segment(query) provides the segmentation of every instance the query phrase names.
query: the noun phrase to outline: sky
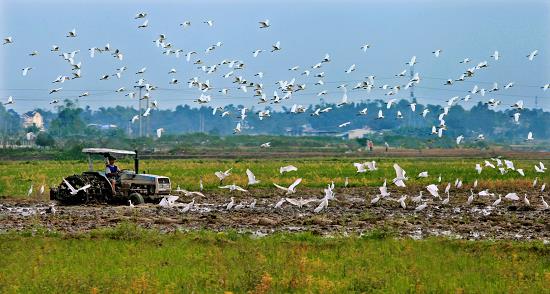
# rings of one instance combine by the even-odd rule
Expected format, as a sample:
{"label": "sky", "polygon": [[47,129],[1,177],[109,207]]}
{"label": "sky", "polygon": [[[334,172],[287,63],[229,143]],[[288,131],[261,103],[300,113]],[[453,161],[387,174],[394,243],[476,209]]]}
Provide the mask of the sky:
{"label": "sky", "polygon": [[[224,65],[211,74],[200,71],[192,62],[200,58],[208,67],[224,60],[241,60],[246,65],[244,70],[234,70],[236,76],[243,76],[247,81],[263,83],[267,97],[272,97],[276,81],[296,79],[296,84],[306,84],[306,88],[278,106],[318,104],[320,100],[316,93],[326,90],[324,101],[335,102],[341,99],[343,91],[336,86],[348,83],[348,98],[353,102],[371,99],[409,98],[408,89],[388,97],[379,85],[406,85],[408,77],[394,77],[402,71],[411,69],[405,64],[415,55],[418,61],[414,68],[421,78],[414,91],[419,104],[444,104],[453,96],[465,97],[474,85],[490,90],[497,81],[500,90],[482,96],[475,94],[469,102],[460,102],[465,107],[493,98],[503,101],[499,109],[505,109],[518,100],[523,99],[526,107],[534,107],[537,95],[539,108],[550,110],[550,91],[544,92],[540,87],[550,82],[550,1],[230,1],[44,1],[2,0],[0,4],[0,31],[3,37],[12,36],[14,43],[0,46],[0,102],[12,95],[16,104],[6,106],[20,112],[40,108],[53,109],[50,100],[75,99],[85,91],[91,94],[78,100],[79,106],[89,106],[93,109],[119,105],[137,107],[138,101],[125,95],[140,77],[159,88],[150,94],[163,110],[186,104],[197,107],[194,101],[202,93],[197,89],[190,89],[186,83],[192,76],[211,83],[212,106],[235,104],[260,107],[250,91],[244,93],[232,83],[233,78],[226,79],[221,76],[233,70]],[[71,76],[71,66],[55,52],[49,52],[53,44],[61,46],[60,52],[80,51],[74,60],[82,63],[82,78],[59,84],[51,83],[60,75]],[[175,49],[199,52],[188,63],[183,56],[164,55],[154,42],[162,32]],[[456,79],[468,68],[487,60],[489,67],[477,71],[473,77],[449,86],[443,84],[448,79]],[[125,58],[121,61],[105,53],[90,57],[88,48],[102,47],[107,43],[121,50]],[[375,75],[375,87],[371,92],[350,89],[369,75]],[[122,65],[128,68],[119,79],[112,77],[105,81],[98,80],[104,74],[114,74]],[[133,17],[139,12],[147,12],[148,28],[136,28],[144,21]],[[321,61],[327,52],[332,60],[317,71],[310,67]],[[319,79],[312,75],[323,71],[325,85],[314,85]],[[205,55],[205,48],[222,41],[222,46]],[[258,22],[269,18],[271,27],[260,29]],[[282,50],[270,53],[271,45],[281,41]],[[530,62],[526,56],[536,48],[540,53]],[[74,27],[77,33],[76,39],[65,37]],[[256,48],[266,50],[256,58],[251,55]],[[179,24],[187,19],[192,25],[184,30]],[[26,67],[33,68],[27,76],[22,76],[21,70]],[[501,58],[496,62],[491,56],[497,49]],[[148,67],[143,76],[135,74],[141,67]],[[372,45],[366,53],[359,48],[366,43]],[[218,90],[227,87],[230,93],[224,97]],[[354,63],[357,69],[349,74],[344,72]],[[49,94],[50,89],[64,87],[59,93]],[[437,49],[443,50],[437,59],[431,52]],[[300,74],[307,68],[313,73],[308,77]],[[502,89],[508,82],[515,82],[511,89]],[[473,60],[467,64],[458,63],[467,57]],[[260,71],[264,73],[263,80],[253,75]],[[171,78],[177,78],[180,84],[170,85]],[[114,91],[123,86],[128,91],[120,93]],[[214,22],[212,28],[205,24],[206,19]],[[167,74],[172,67],[178,70],[176,74]],[[40,51],[38,56],[28,56],[34,50]],[[296,71],[289,71],[294,66],[301,67]]]}

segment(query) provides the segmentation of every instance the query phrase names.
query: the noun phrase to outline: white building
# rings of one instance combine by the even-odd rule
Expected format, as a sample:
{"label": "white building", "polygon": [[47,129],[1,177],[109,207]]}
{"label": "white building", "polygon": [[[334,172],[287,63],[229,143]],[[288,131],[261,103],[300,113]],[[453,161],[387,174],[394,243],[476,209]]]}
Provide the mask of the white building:
{"label": "white building", "polygon": [[365,128],[349,130],[347,133],[348,140],[349,139],[360,139],[365,137],[366,136],[374,134],[376,132],[366,127]]}
{"label": "white building", "polygon": [[30,111],[25,113],[21,116],[23,120],[23,128],[25,128],[30,127],[34,125],[42,131],[45,129],[44,126],[44,121],[42,116],[39,112],[35,111]]}

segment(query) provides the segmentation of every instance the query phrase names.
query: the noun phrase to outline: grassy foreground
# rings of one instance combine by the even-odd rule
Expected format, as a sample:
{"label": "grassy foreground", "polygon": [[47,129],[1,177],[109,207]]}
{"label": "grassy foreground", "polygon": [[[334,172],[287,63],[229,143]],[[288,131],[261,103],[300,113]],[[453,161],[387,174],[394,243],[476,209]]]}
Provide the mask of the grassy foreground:
{"label": "grassy foreground", "polygon": [[[542,182],[550,180],[550,173],[536,174],[533,167],[539,160],[514,160],[516,168],[524,168],[525,177],[520,176],[517,172],[510,172],[502,176],[497,169],[485,168],[479,176],[474,168],[476,163],[484,164],[482,159],[434,158],[346,158],[313,158],[288,160],[267,158],[263,159],[229,160],[208,160],[186,159],[162,160],[144,160],[141,164],[141,171],[167,176],[171,178],[174,188],[178,185],[189,190],[197,190],[201,176],[207,190],[217,188],[219,182],[213,172],[232,168],[232,174],[225,182],[245,186],[247,182],[245,171],[250,168],[261,182],[257,187],[264,188],[273,188],[273,182],[289,186],[297,177],[303,178],[302,187],[323,187],[332,181],[341,186],[348,176],[350,186],[380,186],[385,178],[391,180],[396,176],[392,164],[397,163],[406,170],[410,180],[407,185],[424,185],[437,182],[437,177],[441,174],[444,182],[454,182],[456,178],[461,178],[466,186],[471,185],[477,178],[482,188],[496,188],[506,182],[506,186],[530,187],[535,176]],[[76,161],[14,161],[0,162],[0,195],[11,196],[25,196],[32,181],[35,195],[41,185],[56,186],[61,182],[63,177],[88,170],[86,160]],[[379,170],[371,172],[357,174],[352,162],[362,162],[376,160]],[[281,175],[278,168],[291,164],[295,165],[299,171]],[[129,160],[123,160],[117,164],[122,168],[133,169],[133,163]],[[417,174],[427,170],[431,176],[425,179],[416,179]],[[95,170],[104,169],[104,164],[99,160],[95,160]]]}
{"label": "grassy foreground", "polygon": [[307,234],[280,234],[259,238],[232,232],[222,233],[204,232],[165,234],[141,229],[128,223],[115,228],[74,236],[47,234],[40,231],[36,234],[12,233],[0,235],[0,293],[30,292],[41,293],[59,292],[108,293],[219,293],[226,291],[241,293],[309,292],[332,293],[338,292],[447,293],[455,292],[478,293],[528,292],[541,293],[550,291],[550,247],[539,242],[522,243],[508,242],[477,242],[440,239],[416,240],[387,238],[385,232],[378,231],[362,237],[346,237],[324,238]]}

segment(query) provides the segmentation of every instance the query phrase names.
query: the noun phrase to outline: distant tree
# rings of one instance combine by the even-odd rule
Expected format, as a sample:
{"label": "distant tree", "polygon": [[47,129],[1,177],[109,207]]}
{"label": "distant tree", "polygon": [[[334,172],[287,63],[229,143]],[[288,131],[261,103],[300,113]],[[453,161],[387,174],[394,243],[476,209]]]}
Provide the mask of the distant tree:
{"label": "distant tree", "polygon": [[40,130],[34,123],[32,126],[29,126],[25,128],[25,132],[27,133],[31,132],[36,134],[41,131]]}
{"label": "distant tree", "polygon": [[22,123],[20,115],[12,109],[6,109],[0,102],[0,133],[4,136],[10,136],[19,135],[22,130]]}
{"label": "distant tree", "polygon": [[35,143],[39,146],[42,147],[51,147],[55,146],[55,141],[53,137],[49,134],[45,132],[41,132],[37,135]]}
{"label": "distant tree", "polygon": [[[524,142],[528,132],[532,131],[536,140],[546,140],[550,138],[550,113],[541,110],[525,109],[521,111],[520,123],[516,125],[511,117],[517,111],[500,107],[496,110],[489,108],[487,104],[467,102],[451,107],[446,116],[442,117],[447,126],[443,133],[443,139],[431,134],[431,127],[440,125],[439,115],[445,110],[439,105],[421,104],[422,100],[417,101],[416,112],[412,111],[409,103],[405,100],[398,101],[389,109],[385,106],[386,99],[366,100],[338,107],[333,103],[319,100],[319,104],[308,106],[304,114],[289,114],[290,104],[280,106],[250,106],[245,121],[241,122],[243,131],[241,135],[287,135],[290,128],[300,133],[303,126],[309,126],[315,131],[337,134],[341,134],[351,129],[368,128],[376,132],[396,136],[388,139],[392,146],[423,148],[428,146],[435,148],[443,146],[456,147],[454,141],[457,136],[464,135],[466,144],[482,133],[490,143],[504,143],[509,145]],[[39,110],[44,116],[47,130],[57,138],[77,137],[82,140],[97,139],[114,135],[118,139],[127,139],[126,130],[131,129],[134,137],[138,134],[138,123],[130,123],[132,117],[139,114],[137,109],[129,107],[104,107],[94,110],[90,108],[80,109],[69,101],[59,108],[57,113]],[[229,116],[221,117],[219,110],[214,116],[212,107],[206,106],[181,105],[171,109],[153,109],[149,118],[151,131],[163,127],[170,134],[190,134],[200,132],[222,136],[232,136],[233,130],[237,123],[242,105],[225,105],[224,111],[229,111]],[[20,125],[18,115],[0,105],[0,118],[7,116],[12,117],[8,121],[0,119],[0,134],[19,135],[23,131],[12,128]],[[112,133],[84,127],[90,123],[99,124],[113,124],[125,132]],[[260,120],[257,111],[271,109],[271,117]],[[319,108],[332,108],[329,112],[315,116],[309,115]],[[368,116],[356,115],[363,108],[368,108]],[[376,119],[378,110],[382,110],[386,119]],[[352,124],[347,128],[337,127],[348,120]],[[421,114],[424,109],[430,110],[425,118]],[[402,113],[403,119],[397,118],[397,110]],[[57,140],[57,145],[64,143]],[[170,139],[166,136],[163,142]],[[104,142],[114,142],[108,139]]]}
{"label": "distant tree", "polygon": [[55,135],[59,137],[82,134],[86,127],[85,122],[81,119],[80,114],[82,113],[82,109],[77,107],[73,102],[69,100],[65,100],[65,104],[58,107],[58,114],[56,118],[52,120],[50,127],[50,132]]}

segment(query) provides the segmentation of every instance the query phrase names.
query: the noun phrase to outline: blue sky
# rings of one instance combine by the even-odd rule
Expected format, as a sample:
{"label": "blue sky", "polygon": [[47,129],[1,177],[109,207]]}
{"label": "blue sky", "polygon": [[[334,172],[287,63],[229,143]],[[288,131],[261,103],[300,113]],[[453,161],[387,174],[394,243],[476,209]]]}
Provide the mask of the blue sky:
{"label": "blue sky", "polygon": [[[403,84],[408,80],[393,76],[408,67],[405,63],[415,54],[418,60],[415,70],[422,79],[415,92],[420,103],[440,104],[454,96],[463,97],[476,84],[489,90],[496,81],[501,88],[510,81],[516,83],[513,88],[488,94],[484,97],[475,96],[466,107],[480,100],[495,98],[503,101],[502,110],[521,98],[529,108],[534,106],[534,96],[539,96],[539,107],[550,110],[550,91],[544,92],[539,88],[550,81],[550,20],[550,4],[546,1],[196,1],[116,1],[37,1],[5,0],[0,3],[2,37],[13,36],[14,43],[0,47],[1,76],[0,81],[0,100],[5,101],[10,94],[17,102],[9,107],[19,111],[26,111],[37,107],[50,108],[49,102],[53,99],[75,98],[84,91],[90,92],[91,96],[80,99],[80,106],[89,105],[93,108],[121,105],[138,105],[136,101],[114,91],[120,87],[131,88],[139,77],[134,73],[141,68],[148,67],[143,77],[160,88],[151,94],[159,103],[161,108],[172,108],[181,104],[197,105],[191,101],[201,95],[197,89],[188,89],[186,81],[195,75],[202,81],[209,79],[212,85],[212,105],[236,104],[255,105],[257,99],[235,88],[231,80],[220,77],[231,70],[224,65],[208,76],[183,57],[166,56],[152,43],[160,33],[165,34],[170,43],[186,52],[195,50],[207,66],[225,59],[243,60],[247,68],[235,72],[250,81],[262,82],[269,98],[276,88],[275,81],[296,78],[298,83],[307,85],[305,90],[282,105],[319,103],[318,91],[327,90],[329,94],[323,100],[332,102],[339,100],[342,94],[337,85],[347,82],[351,87],[368,75],[375,75],[376,89],[369,93],[364,90],[349,90],[350,100],[389,99],[377,86]],[[70,64],[49,50],[53,44],[60,45],[62,53],[80,49],[75,61],[82,61],[82,78],[59,84],[51,84],[58,75],[71,75]],[[303,70],[321,61],[326,52],[333,59],[321,69],[326,74],[324,86],[315,86],[316,78],[299,75]],[[472,79],[449,86],[442,85],[446,79],[458,77],[465,69],[485,60],[489,61],[489,68],[478,71]],[[107,44],[124,52],[124,60],[120,61],[106,54],[97,54],[92,60],[87,49]],[[112,74],[123,65],[129,68],[120,79],[98,80],[104,74]],[[269,50],[277,40],[284,49],[276,53],[264,52],[254,59],[251,52],[257,49]],[[136,29],[144,20],[133,20],[134,15],[142,10],[148,13],[149,28]],[[221,47],[206,56],[203,50],[219,41],[224,42]],[[260,30],[257,22],[268,18],[273,26]],[[540,53],[531,63],[525,56],[536,48]],[[34,67],[29,76],[23,77],[20,70],[25,67]],[[66,33],[75,27],[78,38],[65,38]],[[63,90],[56,95],[48,95],[49,89],[63,86]],[[184,31],[178,24],[189,19],[193,24]],[[500,61],[493,61],[490,55],[497,49],[501,55]],[[343,72],[353,63],[358,69],[349,75]],[[230,88],[230,94],[224,97],[218,92],[218,88]],[[367,42],[373,46],[365,54],[359,47]],[[393,98],[408,98],[408,91],[401,91]],[[260,70],[266,74],[262,80],[252,76]],[[467,65],[458,64],[466,56],[473,61]],[[431,52],[436,49],[444,50],[438,59]],[[178,85],[169,85],[172,76],[181,81]],[[214,20],[213,28],[203,24],[204,20]],[[288,68],[300,65],[300,71],[290,72]],[[179,72],[173,76],[167,74],[172,67]],[[34,57],[27,55],[36,49],[41,53]]]}

